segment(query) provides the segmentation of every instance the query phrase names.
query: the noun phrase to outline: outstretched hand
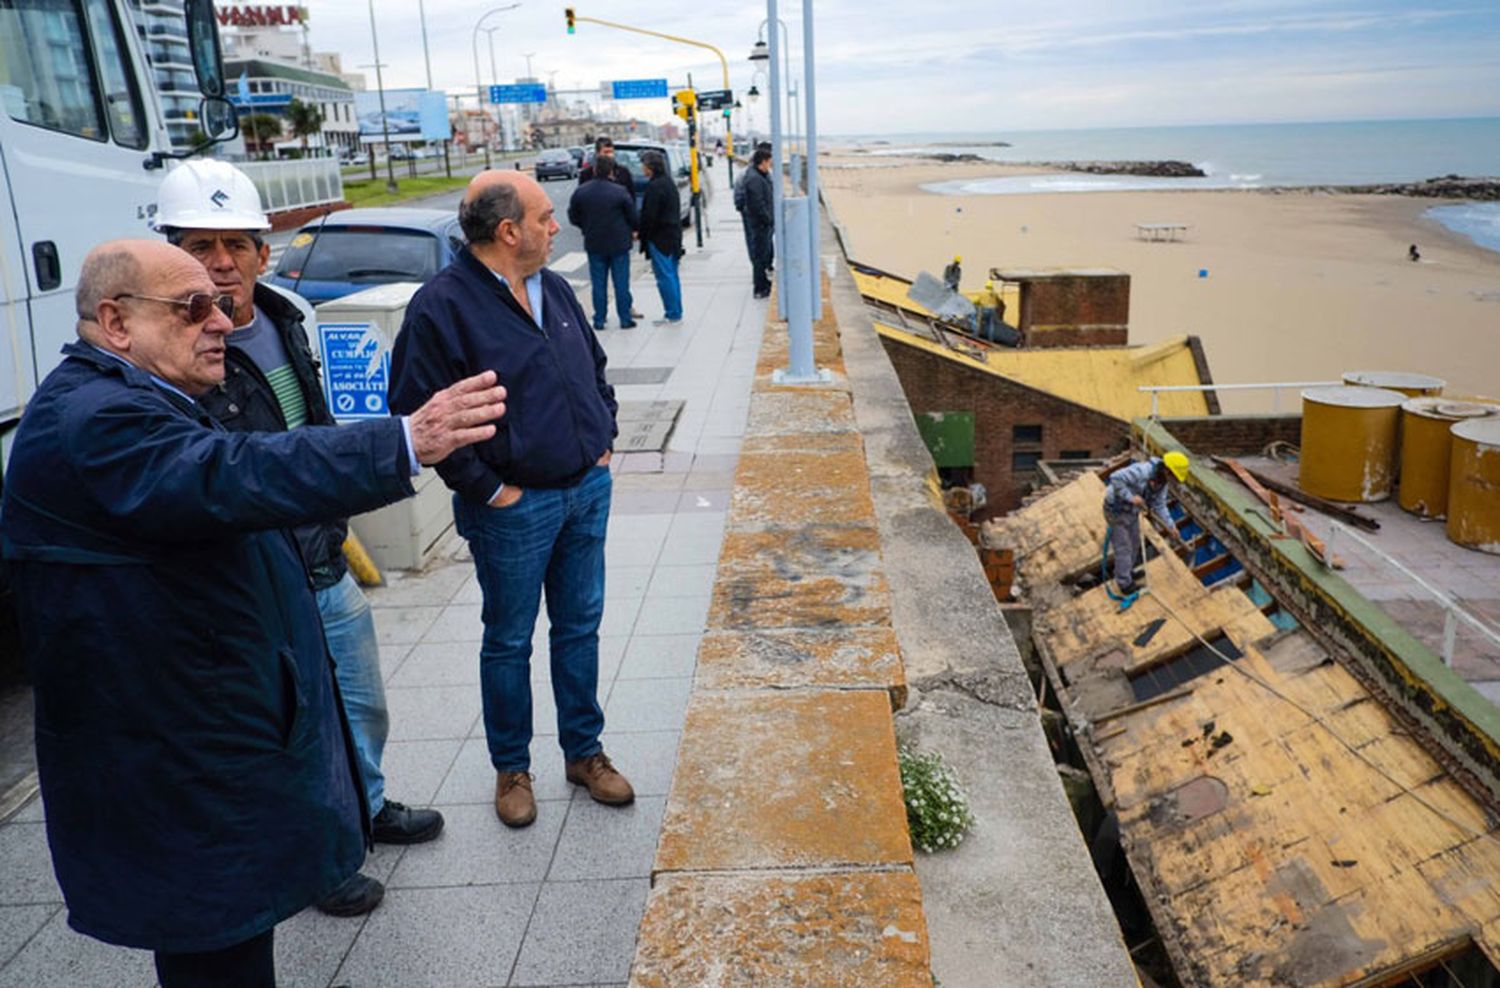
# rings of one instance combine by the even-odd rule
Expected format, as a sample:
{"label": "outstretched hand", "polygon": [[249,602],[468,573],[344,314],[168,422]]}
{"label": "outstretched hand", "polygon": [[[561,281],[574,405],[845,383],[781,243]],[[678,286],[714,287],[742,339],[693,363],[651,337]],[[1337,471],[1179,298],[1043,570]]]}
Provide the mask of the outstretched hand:
{"label": "outstretched hand", "polygon": [[415,455],[421,464],[430,465],[440,462],[456,449],[491,438],[496,432],[495,422],[505,414],[506,389],[496,383],[497,377],[494,371],[484,371],[437,392],[409,418]]}

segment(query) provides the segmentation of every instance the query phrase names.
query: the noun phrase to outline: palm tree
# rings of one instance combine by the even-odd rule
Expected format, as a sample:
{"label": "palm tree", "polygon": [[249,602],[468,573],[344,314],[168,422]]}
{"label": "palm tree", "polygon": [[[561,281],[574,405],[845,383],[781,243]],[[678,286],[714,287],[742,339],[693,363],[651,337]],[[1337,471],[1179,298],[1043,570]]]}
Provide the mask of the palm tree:
{"label": "palm tree", "polygon": [[252,140],[263,157],[266,151],[282,135],[282,119],[277,115],[257,112],[248,114],[241,118],[241,134],[247,137],[247,151]]}
{"label": "palm tree", "polygon": [[300,138],[304,157],[308,147],[308,137],[320,133],[325,117],[314,104],[305,103],[294,97],[287,106],[286,115],[291,127],[292,134]]}

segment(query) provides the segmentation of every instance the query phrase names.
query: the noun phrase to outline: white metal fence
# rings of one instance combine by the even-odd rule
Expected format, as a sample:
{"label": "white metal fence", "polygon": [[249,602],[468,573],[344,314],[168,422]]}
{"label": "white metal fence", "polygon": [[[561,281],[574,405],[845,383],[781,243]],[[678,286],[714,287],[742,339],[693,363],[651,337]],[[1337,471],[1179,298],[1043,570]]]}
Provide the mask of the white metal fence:
{"label": "white metal fence", "polygon": [[242,162],[236,165],[251,178],[259,191],[267,212],[277,212],[343,201],[343,181],[338,161],[332,157],[297,160]]}

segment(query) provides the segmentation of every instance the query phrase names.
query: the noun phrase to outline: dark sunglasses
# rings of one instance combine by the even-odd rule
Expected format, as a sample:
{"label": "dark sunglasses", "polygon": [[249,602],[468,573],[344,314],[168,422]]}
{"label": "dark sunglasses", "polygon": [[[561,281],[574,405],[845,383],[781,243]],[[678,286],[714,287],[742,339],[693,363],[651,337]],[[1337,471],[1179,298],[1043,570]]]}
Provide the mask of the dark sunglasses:
{"label": "dark sunglasses", "polygon": [[184,298],[163,297],[136,293],[124,293],[114,296],[114,300],[128,298],[153,301],[186,308],[188,321],[194,323],[206,321],[215,307],[227,317],[232,318],[235,305],[232,295],[226,294],[194,293]]}

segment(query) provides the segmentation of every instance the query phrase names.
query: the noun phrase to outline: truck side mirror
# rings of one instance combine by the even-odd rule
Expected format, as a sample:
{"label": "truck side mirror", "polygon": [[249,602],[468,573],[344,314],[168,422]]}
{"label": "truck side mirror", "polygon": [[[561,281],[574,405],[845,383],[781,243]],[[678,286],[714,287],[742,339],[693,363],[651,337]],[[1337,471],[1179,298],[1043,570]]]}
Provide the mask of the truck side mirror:
{"label": "truck side mirror", "polygon": [[184,10],[191,57],[202,94],[209,99],[221,99],[225,93],[222,59],[214,9],[212,0],[185,0]]}
{"label": "truck side mirror", "polygon": [[201,128],[209,141],[216,143],[232,139],[238,134],[239,122],[237,113],[234,107],[228,100],[221,97],[205,97],[200,103],[199,119]]}

